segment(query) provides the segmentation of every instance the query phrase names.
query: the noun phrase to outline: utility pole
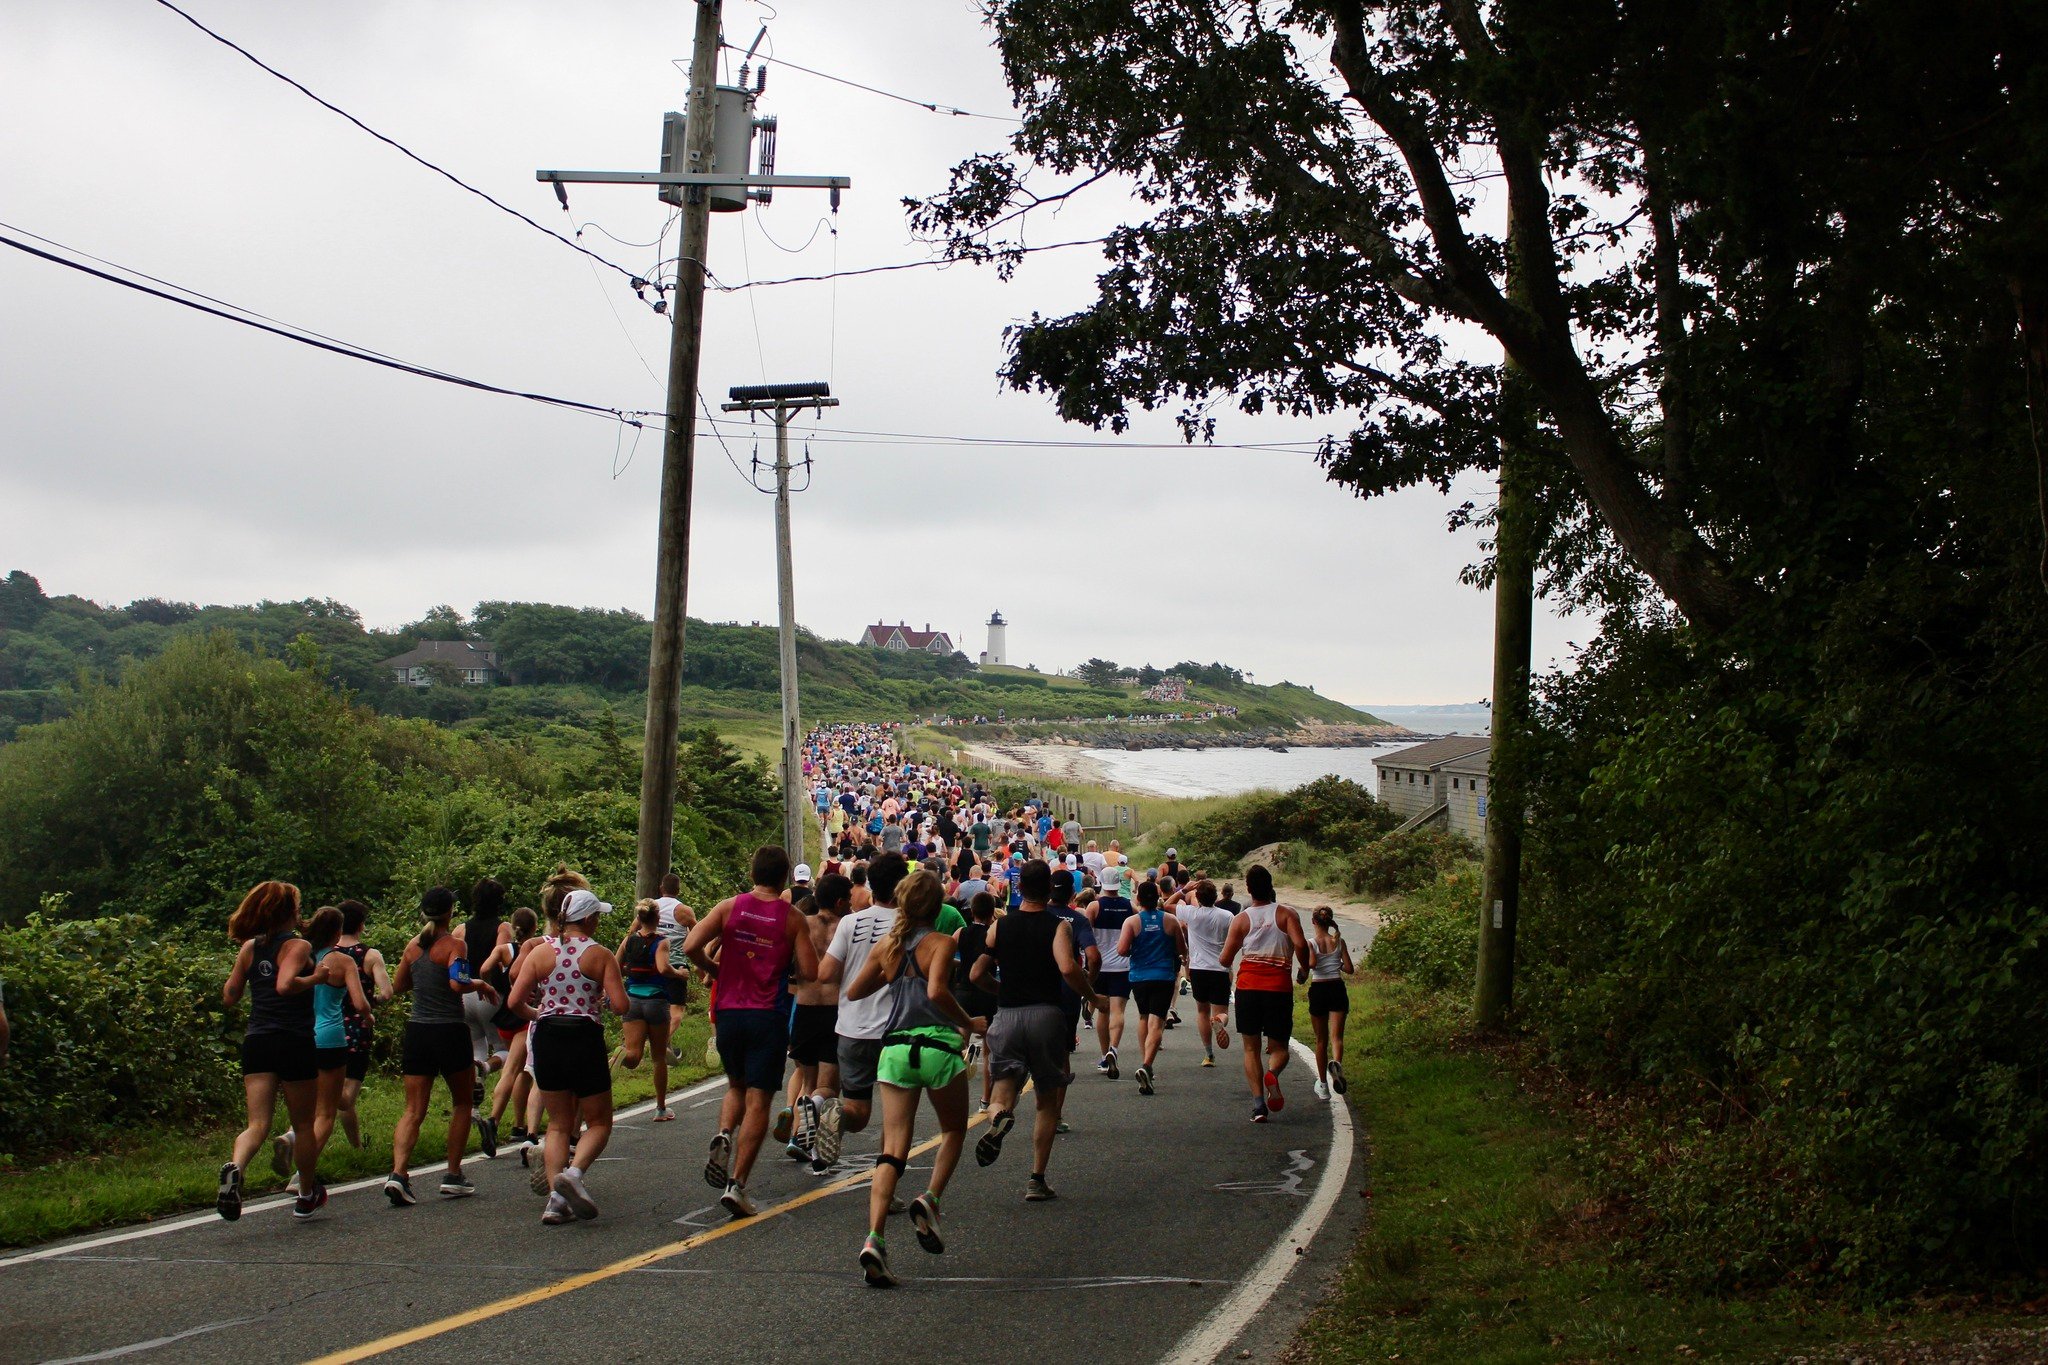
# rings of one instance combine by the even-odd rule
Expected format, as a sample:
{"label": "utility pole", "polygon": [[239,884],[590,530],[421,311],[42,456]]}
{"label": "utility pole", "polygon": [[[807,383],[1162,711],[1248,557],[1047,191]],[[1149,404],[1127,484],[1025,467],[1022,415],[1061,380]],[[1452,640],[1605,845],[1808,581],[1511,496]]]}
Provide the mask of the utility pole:
{"label": "utility pole", "polygon": [[806,802],[801,767],[802,737],[799,696],[790,511],[790,466],[787,429],[792,416],[806,408],[838,407],[824,382],[731,387],[730,402],[722,405],[722,411],[772,412],[776,431],[776,517],[780,636],[780,660],[783,742],[781,770],[784,799],[785,847],[793,861],[802,861]]}
{"label": "utility pole", "polygon": [[[847,176],[777,176],[773,168],[774,121],[752,119],[752,102],[761,88],[734,87],[716,86],[717,59],[721,43],[720,0],[698,0],[685,117],[669,116],[664,125],[664,168],[654,172],[537,170],[537,179],[552,184],[566,209],[566,183],[651,184],[680,209],[679,263],[674,302],[659,516],[657,580],[649,665],[641,798],[636,851],[636,897],[652,897],[672,860],[694,467],[694,443],[711,210],[743,211],[750,199],[766,200],[775,187],[830,189],[835,213]],[[766,128],[759,174],[748,173],[755,128]],[[728,121],[721,137],[716,110],[725,105]]]}

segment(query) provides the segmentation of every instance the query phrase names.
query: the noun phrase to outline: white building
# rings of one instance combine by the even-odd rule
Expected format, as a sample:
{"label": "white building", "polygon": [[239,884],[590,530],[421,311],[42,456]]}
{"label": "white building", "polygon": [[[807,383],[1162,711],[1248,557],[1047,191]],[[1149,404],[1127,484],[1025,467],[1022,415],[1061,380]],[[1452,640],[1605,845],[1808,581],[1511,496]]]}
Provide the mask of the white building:
{"label": "white building", "polygon": [[383,661],[381,665],[391,670],[396,682],[422,687],[431,685],[433,677],[430,665],[441,664],[453,669],[464,685],[485,685],[499,680],[494,646],[488,642],[424,640],[411,650]]}
{"label": "white building", "polygon": [[988,621],[988,648],[981,654],[979,662],[983,666],[993,665],[1002,666],[1007,665],[1006,635],[1006,622],[999,611],[994,611]]}

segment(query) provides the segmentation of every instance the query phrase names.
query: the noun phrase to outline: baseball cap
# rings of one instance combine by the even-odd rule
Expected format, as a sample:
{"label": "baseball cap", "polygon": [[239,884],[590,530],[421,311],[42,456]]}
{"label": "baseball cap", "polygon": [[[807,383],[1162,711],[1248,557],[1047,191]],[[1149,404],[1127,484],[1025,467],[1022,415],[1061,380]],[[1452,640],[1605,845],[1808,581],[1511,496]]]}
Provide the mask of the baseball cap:
{"label": "baseball cap", "polygon": [[579,888],[571,892],[562,905],[561,916],[564,922],[574,922],[608,913],[614,907],[602,901],[591,891]]}
{"label": "baseball cap", "polygon": [[1166,857],[1171,858],[1177,857],[1177,848],[1169,847],[1166,851]]}
{"label": "baseball cap", "polygon": [[444,918],[452,914],[455,904],[454,892],[445,887],[434,887],[425,892],[422,896],[419,907],[419,912],[423,918],[432,919]]}
{"label": "baseball cap", "polygon": [[812,870],[808,864],[798,863],[794,869],[793,878],[794,882],[809,882],[812,878]]}

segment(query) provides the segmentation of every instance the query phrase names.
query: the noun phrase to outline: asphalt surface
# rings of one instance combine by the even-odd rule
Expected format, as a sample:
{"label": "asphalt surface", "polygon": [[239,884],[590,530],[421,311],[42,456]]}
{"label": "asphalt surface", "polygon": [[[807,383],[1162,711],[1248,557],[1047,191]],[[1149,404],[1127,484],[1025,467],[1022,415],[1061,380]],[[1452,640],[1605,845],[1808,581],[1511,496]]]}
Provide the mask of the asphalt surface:
{"label": "asphalt surface", "polygon": [[[516,1155],[466,1164],[478,1196],[444,1203],[435,1196],[439,1172],[414,1174],[420,1205],[393,1209],[375,1188],[336,1195],[318,1219],[298,1225],[285,1207],[251,1208],[237,1224],[208,1218],[160,1235],[108,1242],[105,1234],[63,1242],[41,1260],[0,1262],[0,1362],[129,1359],[149,1362],[311,1360],[413,1329],[446,1327],[377,1356],[394,1361],[472,1361],[515,1353],[610,1361],[673,1357],[746,1362],[821,1355],[856,1362],[929,1358],[941,1352],[1134,1362],[1170,1359],[1197,1327],[1206,1327],[1202,1356],[1268,1358],[1282,1347],[1356,1237],[1364,1156],[1310,1092],[1312,1068],[1298,1055],[1286,1075],[1288,1106],[1268,1124],[1254,1125],[1236,1048],[1205,1070],[1191,1024],[1168,1032],[1154,1097],[1137,1094],[1135,1028],[1127,1031],[1121,1081],[1078,1075],[1049,1174],[1058,1202],[1025,1204],[1031,1096],[999,1162],[983,1170],[968,1152],[945,1200],[947,1251],[937,1257],[921,1251],[906,1218],[890,1220],[890,1251],[901,1289],[869,1290],[857,1269],[876,1131],[849,1137],[841,1177],[821,1181],[771,1149],[757,1167],[750,1191],[762,1215],[694,1246],[677,1245],[729,1223],[701,1174],[720,1089],[690,1094],[672,1124],[654,1125],[645,1113],[623,1121],[587,1182],[602,1217],[566,1227],[546,1227]],[[1230,1295],[1263,1267],[1280,1286],[1238,1331]],[[1353,1152],[1333,1203],[1317,1200],[1334,1143]],[[1297,1218],[1331,1209],[1304,1248],[1288,1246]],[[562,1281],[666,1248],[671,1253],[567,1287]],[[903,1198],[922,1190],[930,1153],[913,1156]],[[919,1114],[919,1143],[937,1132],[928,1107]],[[497,1310],[502,1300],[531,1292],[535,1301]]]}

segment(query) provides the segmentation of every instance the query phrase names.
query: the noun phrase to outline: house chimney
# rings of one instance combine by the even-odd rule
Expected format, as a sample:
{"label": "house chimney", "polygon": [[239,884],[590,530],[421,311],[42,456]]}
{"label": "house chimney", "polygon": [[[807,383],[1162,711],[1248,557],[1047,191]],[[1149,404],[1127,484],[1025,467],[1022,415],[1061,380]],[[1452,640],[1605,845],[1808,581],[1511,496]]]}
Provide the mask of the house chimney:
{"label": "house chimney", "polygon": [[931,626],[929,622],[927,622],[924,628],[925,633],[930,633],[931,629]]}

